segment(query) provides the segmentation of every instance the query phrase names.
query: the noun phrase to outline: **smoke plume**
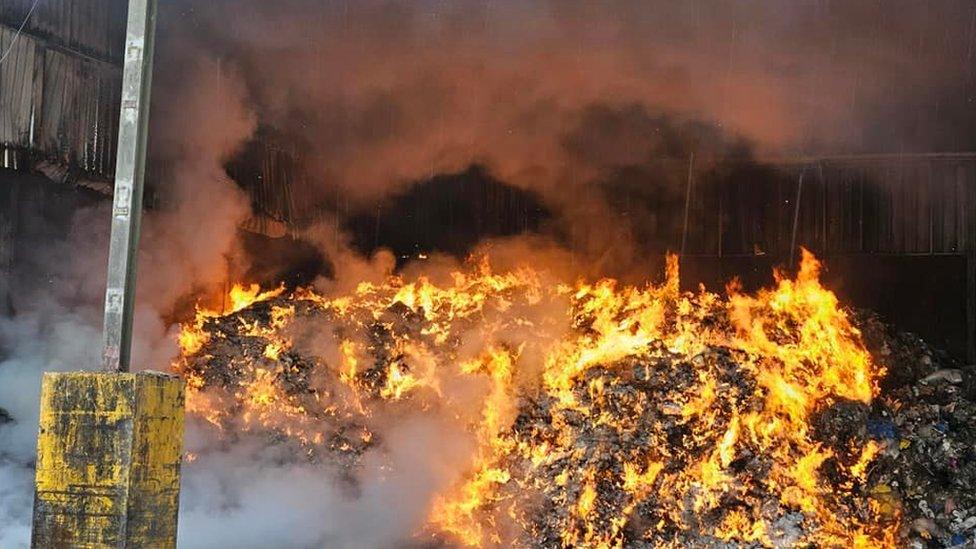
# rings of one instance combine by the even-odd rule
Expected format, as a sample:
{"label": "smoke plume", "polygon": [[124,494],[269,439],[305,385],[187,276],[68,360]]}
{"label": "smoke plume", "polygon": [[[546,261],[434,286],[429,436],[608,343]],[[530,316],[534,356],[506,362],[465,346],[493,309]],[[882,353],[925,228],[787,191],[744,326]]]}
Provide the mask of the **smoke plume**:
{"label": "smoke plume", "polygon": [[298,150],[303,168],[317,184],[302,200],[328,209],[337,197],[366,212],[379,198],[404,192],[415,182],[480,164],[502,182],[538,192],[556,215],[549,231],[614,275],[648,268],[634,261],[649,238],[643,228],[664,223],[639,214],[637,220],[603,200],[607,189],[634,167],[657,180],[646,184],[644,194],[666,209],[681,199],[683,166],[670,172],[647,165],[660,158],[687,160],[693,152],[702,170],[714,159],[872,152],[969,150],[976,125],[974,66],[976,9],[963,0],[931,4],[902,1],[871,4],[823,1],[648,2],[617,0],[608,3],[535,1],[394,2],[379,0],[321,3],[308,0],[259,1],[180,2],[170,13],[175,26],[193,29],[205,51],[237,70],[258,119]]}

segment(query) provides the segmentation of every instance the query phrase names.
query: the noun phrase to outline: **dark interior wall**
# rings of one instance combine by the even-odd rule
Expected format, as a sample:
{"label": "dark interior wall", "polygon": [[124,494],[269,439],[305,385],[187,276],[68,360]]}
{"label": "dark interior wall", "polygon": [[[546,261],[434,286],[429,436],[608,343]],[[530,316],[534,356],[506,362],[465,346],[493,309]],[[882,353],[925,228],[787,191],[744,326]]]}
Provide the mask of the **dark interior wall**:
{"label": "dark interior wall", "polygon": [[483,238],[538,231],[551,214],[536,193],[514,187],[497,180],[481,167],[473,166],[462,172],[436,176],[412,186],[406,193],[387,199],[376,205],[373,210],[352,216],[345,227],[353,236],[355,246],[367,254],[381,247],[389,249],[400,259],[437,251],[463,257]]}
{"label": "dark interior wall", "polygon": [[17,296],[58,279],[58,254],[71,252],[63,248],[79,211],[106,199],[90,191],[67,187],[52,182],[44,177],[20,171],[0,169],[0,280],[0,310],[0,314],[16,313]]}
{"label": "dark interior wall", "polygon": [[[769,164],[754,161],[718,163],[696,170],[689,200],[689,220],[686,249],[689,254],[712,255],[788,254],[793,242],[823,254],[929,254],[953,254],[976,250],[976,153],[887,155],[826,158]],[[681,241],[679,225],[668,235],[675,244]],[[617,200],[630,204],[641,196],[632,193]],[[683,193],[678,208],[685,206]],[[683,180],[679,187],[687,189]]]}

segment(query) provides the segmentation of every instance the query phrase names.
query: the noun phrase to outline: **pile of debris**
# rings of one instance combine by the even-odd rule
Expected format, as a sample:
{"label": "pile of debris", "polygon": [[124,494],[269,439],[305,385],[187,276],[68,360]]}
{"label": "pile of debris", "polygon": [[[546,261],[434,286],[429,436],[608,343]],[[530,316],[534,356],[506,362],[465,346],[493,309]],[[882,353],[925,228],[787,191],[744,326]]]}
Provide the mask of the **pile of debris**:
{"label": "pile of debris", "polygon": [[905,514],[905,526],[915,547],[976,547],[976,368],[965,366],[942,351],[932,348],[915,334],[898,331],[871,313],[861,312],[856,316],[866,345],[876,360],[887,369],[882,392],[865,425],[869,435],[884,444],[885,450],[874,464],[872,494],[887,507],[901,506]]}
{"label": "pile of debris", "polygon": [[[180,337],[185,351],[174,367],[189,380],[188,410],[228,430],[261,431],[283,444],[300,445],[307,459],[329,461],[354,471],[365,452],[384,448],[371,425],[398,405],[424,410],[453,405],[440,389],[446,375],[472,375],[488,381],[481,420],[470,427],[480,444],[463,485],[433,501],[427,532],[439,543],[473,545],[674,547],[855,546],[973,547],[976,539],[976,375],[910,335],[898,333],[870,313],[843,313],[819,286],[814,269],[768,293],[752,297],[679,294],[675,270],[663,286],[637,290],[599,284],[574,288],[549,286],[527,274],[460,276],[453,287],[437,287],[424,280],[362,287],[353,295],[329,300],[307,291],[259,296],[223,312],[201,311]],[[556,330],[523,311],[552,307],[566,303],[567,330]],[[529,345],[550,350],[542,370],[523,376],[518,366]],[[481,353],[466,349],[474,332],[485,342]],[[811,340],[837,339],[818,354]]]}
{"label": "pile of debris", "polygon": [[[305,301],[291,302],[289,296],[257,302],[231,314],[208,317],[203,325],[208,340],[197,352],[187,356],[179,366],[179,372],[188,378],[187,411],[204,418],[233,436],[239,431],[259,431],[268,435],[276,444],[294,444],[308,460],[326,459],[341,469],[353,470],[367,448],[376,443],[366,426],[366,411],[354,402],[331,368],[319,357],[303,354],[290,349],[269,358],[267,350],[273,347],[273,311],[299,309],[295,316],[315,324],[324,311]],[[265,331],[256,330],[261,325]]]}
{"label": "pile of debris", "polygon": [[[579,520],[570,502],[579,501],[591,481],[597,494],[590,513],[605,513],[605,520],[595,521],[609,532],[620,528],[623,547],[695,546],[722,547],[797,546],[805,538],[811,517],[771,496],[763,483],[772,464],[757,448],[741,444],[729,462],[727,473],[736,477],[734,490],[723,491],[715,506],[702,515],[693,490],[683,491],[685,501],[673,501],[674,489],[653,488],[655,479],[706,461],[718,444],[717,437],[688,436],[701,428],[682,416],[680,402],[693,396],[697,371],[706,368],[719,372],[724,404],[748,401],[756,382],[737,368],[734,353],[719,347],[691,358],[676,356],[650,363],[632,359],[587,371],[587,379],[599,379],[605,388],[598,398],[585,401],[591,414],[621,416],[620,407],[650,405],[636,429],[617,430],[612,425],[573,415],[554,417],[548,399],[524,405],[512,433],[513,440],[548,441],[553,451],[565,456],[551,462],[555,470],[534,468],[528,460],[516,458],[507,468],[521,478],[502,500],[528,497],[541,504],[521,520],[520,546],[545,547],[572,545],[592,540],[583,529],[566,539],[567,526]],[[898,347],[898,342],[915,337],[885,327],[887,346],[899,350],[885,354],[884,347],[873,349],[890,372],[903,372],[902,367],[918,370],[912,380],[885,392],[871,405],[841,400],[822,410],[814,420],[814,438],[837,457],[876,440],[880,449],[860,480],[829,458],[819,468],[833,488],[833,508],[863,524],[900,524],[893,540],[900,547],[976,547],[976,401],[973,390],[976,373],[952,361],[929,361],[936,354],[922,344],[912,350]],[[747,510],[758,510],[768,526],[762,542],[714,528],[714,524],[733,523]],[[620,470],[628,465],[620,456],[643,457],[650,465],[632,473]],[[565,471],[597,471],[592,480],[566,479]],[[628,483],[645,482],[639,500],[628,497]],[[621,525],[612,520],[621,515],[630,519]],[[573,440],[573,447],[560,446],[559,440]],[[563,431],[568,424],[574,435],[565,438]]]}

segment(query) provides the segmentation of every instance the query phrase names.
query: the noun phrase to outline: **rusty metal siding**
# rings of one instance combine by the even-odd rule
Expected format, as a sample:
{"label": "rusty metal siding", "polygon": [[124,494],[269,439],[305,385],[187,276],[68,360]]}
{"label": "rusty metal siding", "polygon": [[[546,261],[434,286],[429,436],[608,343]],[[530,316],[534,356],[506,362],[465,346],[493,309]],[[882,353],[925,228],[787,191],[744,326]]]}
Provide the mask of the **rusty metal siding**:
{"label": "rusty metal siding", "polygon": [[75,165],[90,173],[109,176],[113,173],[121,83],[121,73],[96,67],[91,63],[54,50],[48,50],[45,54],[41,111],[34,148],[70,165]]}
{"label": "rusty metal siding", "polygon": [[306,226],[322,218],[325,211],[325,197],[321,196],[320,189],[301,167],[296,152],[280,144],[274,136],[260,135],[258,139],[252,141],[238,157],[227,167],[229,175],[247,191],[256,212],[277,222],[285,223],[293,228]]}
{"label": "rusty metal siding", "polygon": [[10,48],[7,59],[0,66],[0,143],[28,143],[30,135],[35,59],[37,54],[36,44],[30,40],[14,40],[15,32],[0,26],[0,53]]}
{"label": "rusty metal siding", "polygon": [[[48,0],[39,4],[0,69],[0,149],[7,158],[10,151],[28,151],[102,179],[112,179],[114,169],[121,81],[121,59],[124,40],[125,0]],[[0,52],[13,42],[17,28],[29,10],[32,2],[28,0],[7,0],[0,3]]]}
{"label": "rusty metal siding", "polygon": [[[126,0],[41,0],[24,29],[27,35],[50,40],[60,46],[106,61],[120,63],[123,55],[123,43],[126,9]],[[0,5],[0,23],[16,28],[24,20],[34,0],[4,0]]]}
{"label": "rusty metal siding", "polygon": [[[701,256],[769,255],[784,258],[790,257],[799,174],[805,174],[800,200],[796,243],[821,254],[964,254],[976,252],[976,153],[949,154],[883,155],[762,162],[721,162],[703,167],[694,175],[686,240],[686,254]],[[303,173],[293,152],[273,144],[274,139],[259,139],[247,153],[248,161],[231,167],[230,174],[246,188],[257,211],[273,219],[294,226],[304,225],[317,218],[325,205],[319,189]],[[682,235],[668,233],[655,241],[679,249]],[[687,169],[687,160],[670,162],[664,169]]]}

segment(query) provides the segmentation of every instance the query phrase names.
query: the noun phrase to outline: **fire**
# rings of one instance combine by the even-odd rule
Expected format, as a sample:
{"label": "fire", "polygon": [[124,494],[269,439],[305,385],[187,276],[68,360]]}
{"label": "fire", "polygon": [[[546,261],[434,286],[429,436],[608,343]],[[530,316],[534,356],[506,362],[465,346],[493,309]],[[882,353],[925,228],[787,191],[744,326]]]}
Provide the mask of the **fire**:
{"label": "fire", "polygon": [[262,292],[258,284],[251,284],[247,286],[240,284],[234,284],[228,294],[228,301],[223,308],[215,309],[197,307],[196,311],[195,320],[192,324],[184,324],[178,337],[178,341],[182,355],[194,355],[209,341],[209,334],[202,328],[207,319],[236,312],[246,308],[251,305],[280,295],[285,289],[283,285],[275,289]]}
{"label": "fire", "polygon": [[[732,284],[725,295],[681,292],[677,257],[669,256],[664,283],[633,287],[606,280],[568,285],[530,268],[494,274],[485,258],[442,287],[423,277],[411,282],[394,277],[383,284],[362,284],[350,295],[324,296],[305,288],[285,295],[283,287],[262,293],[256,285],[235,287],[223,312],[200,309],[180,333],[181,356],[173,367],[189,379],[188,411],[223,427],[270,430],[288,435],[306,445],[327,445],[334,451],[356,451],[382,442],[367,429],[367,419],[386,407],[416,404],[418,409],[453,409],[468,421],[475,447],[462,482],[434,498],[422,533],[472,546],[553,544],[567,546],[618,547],[638,541],[657,546],[678,546],[702,539],[753,542],[763,545],[890,546],[899,524],[865,520],[874,504],[865,495],[869,466],[882,449],[876,442],[830,447],[816,437],[815,419],[836,404],[869,405],[877,394],[881,374],[834,294],[819,283],[820,262],[805,250],[795,279],[777,271],[775,287],[748,295]],[[317,336],[336,350],[333,358],[310,366],[297,360],[292,328],[317,315],[329,319],[335,329]],[[261,344],[232,357],[235,381],[215,383],[208,351],[215,338],[252,337]],[[479,383],[476,415],[451,390],[464,381]],[[252,320],[218,321],[247,310],[257,311]],[[326,384],[294,391],[294,380],[314,380]],[[791,520],[803,526],[790,533],[784,524]]]}
{"label": "fire", "polygon": [[224,308],[224,313],[239,311],[247,307],[256,302],[263,301],[281,294],[284,290],[284,285],[272,290],[262,292],[259,285],[252,283],[246,287],[241,284],[235,284],[230,291],[228,295],[229,299],[229,304]]}

